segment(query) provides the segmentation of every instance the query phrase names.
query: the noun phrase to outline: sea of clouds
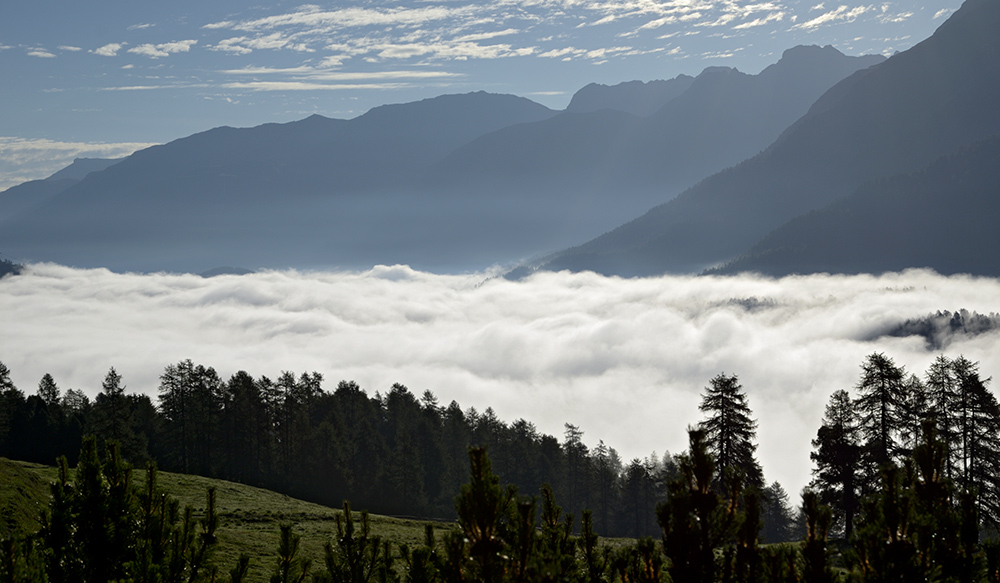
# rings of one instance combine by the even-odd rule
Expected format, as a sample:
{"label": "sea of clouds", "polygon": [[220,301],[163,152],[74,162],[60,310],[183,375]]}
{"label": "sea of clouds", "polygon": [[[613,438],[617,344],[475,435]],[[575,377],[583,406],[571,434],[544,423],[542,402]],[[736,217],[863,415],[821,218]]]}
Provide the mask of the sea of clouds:
{"label": "sea of clouds", "polygon": [[[225,378],[241,369],[273,378],[283,371],[323,373],[328,391],[341,379],[355,380],[371,394],[401,382],[417,395],[430,389],[444,405],[455,399],[463,408],[492,409],[507,423],[522,417],[561,439],[565,422],[579,426],[591,448],[602,440],[626,459],[684,450],[687,427],[700,421],[699,397],[711,378],[722,372],[738,375],[758,422],[759,455],[768,481],[779,480],[793,495],[809,482],[811,444],[831,392],[855,386],[864,357],[882,351],[920,377],[937,354],[922,337],[893,338],[880,335],[903,321],[943,310],[1000,311],[1000,280],[941,275],[917,270],[879,276],[709,277],[609,278],[593,274],[541,273],[518,283],[481,274],[437,276],[398,265],[351,273],[279,271],[209,278],[174,274],[124,274],[35,263],[21,276],[0,279],[0,360],[10,368],[16,386],[32,394],[44,372],[52,373],[60,387],[82,389],[93,398],[110,366],[121,372],[128,390],[158,395],[158,378],[166,365],[188,358],[215,369]],[[1000,332],[952,337],[943,354],[979,360],[983,378],[1000,374]]]}

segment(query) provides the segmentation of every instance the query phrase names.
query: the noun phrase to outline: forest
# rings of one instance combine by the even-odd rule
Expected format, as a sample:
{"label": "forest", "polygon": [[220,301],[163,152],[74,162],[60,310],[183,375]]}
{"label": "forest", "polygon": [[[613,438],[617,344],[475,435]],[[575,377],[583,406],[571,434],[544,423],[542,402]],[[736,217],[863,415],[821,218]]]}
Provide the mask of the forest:
{"label": "forest", "polygon": [[[795,512],[779,483],[767,484],[755,455],[756,424],[738,377],[721,374],[711,379],[702,396],[703,421],[690,430],[690,449],[680,455],[623,462],[612,447],[583,445],[581,429],[568,424],[562,441],[539,433],[523,418],[507,425],[491,411],[462,410],[456,402],[442,408],[430,392],[416,398],[402,384],[370,397],[353,382],[341,382],[333,392],[323,390],[321,375],[282,373],[276,381],[239,372],[224,382],[213,369],[185,361],[165,367],[156,404],[146,395],[126,394],[122,377],[112,368],[93,403],[79,390],[61,391],[49,374],[42,377],[36,394],[27,397],[11,383],[9,370],[0,363],[0,456],[47,462],[66,455],[66,465],[101,468],[97,456],[105,455],[104,471],[117,476],[131,463],[257,484],[336,506],[349,499],[355,507],[393,514],[458,520],[465,537],[438,549],[432,539],[422,549],[400,550],[408,580],[610,580],[738,581],[833,580],[832,561],[863,581],[936,579],[961,581],[996,580],[998,556],[991,542],[1000,514],[1000,409],[974,361],[939,356],[922,377],[909,373],[881,352],[866,357],[852,398],[846,389],[833,393],[812,444],[813,481]],[[596,534],[640,539],[633,548],[596,552]],[[368,549],[372,575],[396,553]],[[829,535],[850,547],[834,561],[826,542]],[[546,578],[529,570],[552,572],[554,559],[567,577]],[[423,561],[424,579],[414,578],[414,561]],[[759,545],[794,540],[803,545]],[[541,506],[530,494],[541,492]]]}

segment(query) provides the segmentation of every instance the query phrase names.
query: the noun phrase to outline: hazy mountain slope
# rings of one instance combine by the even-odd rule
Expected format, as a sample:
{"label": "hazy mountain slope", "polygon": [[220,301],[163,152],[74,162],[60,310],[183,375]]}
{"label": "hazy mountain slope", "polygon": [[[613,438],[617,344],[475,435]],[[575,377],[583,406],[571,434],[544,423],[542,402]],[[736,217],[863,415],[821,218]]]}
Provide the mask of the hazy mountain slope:
{"label": "hazy mountain slope", "polygon": [[468,143],[436,166],[425,188],[437,190],[487,189],[499,195],[529,191],[539,198],[571,200],[586,192],[597,206],[592,212],[620,222],[669,198],[704,177],[759,152],[805,112],[822,93],[853,72],[884,60],[882,56],[846,57],[832,47],[797,47],[787,50],[779,61],[757,75],[748,75],[731,68],[710,67],[693,80],[688,89],[648,117],[640,118],[608,109],[586,113],[568,112],[541,122],[508,127]]}
{"label": "hazy mountain slope", "polygon": [[591,270],[626,275],[695,271],[736,257],[771,230],[792,218],[848,194],[865,181],[917,169],[940,157],[999,132],[1000,118],[995,104],[1000,102],[1000,39],[1000,3],[993,0],[969,0],[930,38],[880,64],[850,76],[821,97],[810,110],[764,152],[738,166],[709,177],[674,200],[654,208],[641,217],[579,247],[562,252],[544,267],[551,269]]}
{"label": "hazy mountain slope", "polygon": [[772,232],[743,256],[718,271],[722,273],[757,271],[776,276],[798,273],[828,272],[849,273],[897,271],[912,267],[930,267],[943,274],[961,273],[1000,276],[1000,207],[1000,135],[956,154],[939,159],[921,171],[867,183],[851,195],[824,208],[796,218]]}
{"label": "hazy mountain slope", "polygon": [[594,83],[586,85],[574,94],[565,111],[569,113],[587,113],[607,109],[617,110],[641,117],[653,114],[674,98],[686,91],[694,81],[694,76],[680,75],[668,80],[655,80],[647,82],[637,81],[629,81],[610,86]]}
{"label": "hazy mountain slope", "polygon": [[40,205],[68,189],[90,173],[103,170],[119,161],[119,159],[76,158],[71,164],[53,174],[46,179],[29,181],[9,188],[4,191],[0,192],[0,222],[8,218],[25,212]]}
{"label": "hazy mountain slope", "polygon": [[18,184],[0,192],[0,223],[9,218],[20,214],[40,205],[68,189],[79,181],[75,179],[51,179],[34,180]]}
{"label": "hazy mountain slope", "polygon": [[336,120],[315,116],[295,122],[240,129],[221,127],[138,152],[102,172],[93,173],[39,207],[6,220],[0,229],[0,249],[10,256],[25,260],[52,260],[74,265],[111,267],[115,269],[203,271],[220,265],[269,266],[344,265],[354,267],[393,259],[384,251],[402,245],[402,260],[420,258],[415,247],[406,245],[427,229],[434,231],[444,223],[458,220],[471,210],[455,207],[452,215],[431,209],[427,201],[394,192],[417,171],[475,137],[512,124],[541,120],[555,113],[525,98],[476,93],[464,95],[450,95],[412,103],[379,107],[353,120]]}
{"label": "hazy mountain slope", "polygon": [[45,180],[55,180],[70,179],[79,180],[93,172],[101,171],[121,161],[121,159],[85,158],[75,158],[73,162],[69,165],[50,176]]}

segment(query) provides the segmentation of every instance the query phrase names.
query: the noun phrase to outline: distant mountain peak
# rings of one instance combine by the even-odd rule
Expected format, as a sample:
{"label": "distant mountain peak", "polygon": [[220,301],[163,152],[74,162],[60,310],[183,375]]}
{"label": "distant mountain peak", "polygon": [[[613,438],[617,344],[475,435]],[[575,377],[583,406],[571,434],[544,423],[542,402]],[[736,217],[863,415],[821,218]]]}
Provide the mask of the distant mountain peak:
{"label": "distant mountain peak", "polygon": [[590,83],[575,93],[566,109],[569,113],[585,113],[608,109],[625,112],[642,117],[648,116],[661,108],[667,103],[688,89],[695,79],[687,75],[679,75],[669,80],[628,81],[613,85]]}

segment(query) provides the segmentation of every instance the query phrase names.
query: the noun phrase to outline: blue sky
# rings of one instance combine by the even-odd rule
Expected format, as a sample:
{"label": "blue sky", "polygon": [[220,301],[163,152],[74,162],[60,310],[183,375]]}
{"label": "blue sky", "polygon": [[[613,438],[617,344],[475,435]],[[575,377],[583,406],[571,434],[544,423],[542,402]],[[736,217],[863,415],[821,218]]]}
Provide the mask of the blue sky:
{"label": "blue sky", "polygon": [[786,0],[398,0],[362,0],[313,4],[278,2],[106,0],[85,3],[58,0],[0,2],[0,189],[54,172],[77,156],[115,157],[220,125],[246,126],[295,120],[315,113],[347,119],[378,105],[477,90],[523,95],[559,110],[583,84],[671,78],[681,73],[696,74],[707,66],[725,65],[753,74],[777,60],[783,50],[799,44],[833,45],[846,54],[880,53],[890,55],[928,37],[960,4],[959,0],[888,1],[876,4]]}

